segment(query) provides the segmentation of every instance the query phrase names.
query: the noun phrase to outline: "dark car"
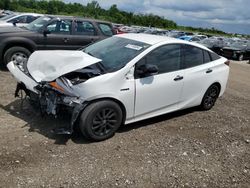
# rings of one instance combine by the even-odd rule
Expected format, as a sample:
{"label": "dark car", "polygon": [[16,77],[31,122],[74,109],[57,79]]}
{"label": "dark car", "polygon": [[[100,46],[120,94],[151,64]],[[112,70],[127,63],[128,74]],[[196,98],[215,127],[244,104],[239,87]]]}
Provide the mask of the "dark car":
{"label": "dark car", "polygon": [[1,28],[0,33],[0,61],[6,65],[9,61],[15,60],[19,63],[24,63],[32,52],[36,50],[56,50],[54,49],[72,50],[77,49],[99,40],[112,36],[114,32],[111,24],[107,22],[96,20],[88,19],[66,16],[45,16],[39,18],[28,25],[24,27],[7,27]]}
{"label": "dark car", "polygon": [[216,53],[220,55],[221,55],[221,49],[227,45],[227,44],[224,40],[213,38],[207,38],[209,39],[204,39],[200,41],[198,41],[198,43],[203,45],[210,49]]}
{"label": "dark car", "polygon": [[222,48],[222,56],[226,57],[230,59],[235,59],[240,61],[245,60],[250,60],[250,42],[244,41],[241,41],[233,43],[231,45],[226,47]]}

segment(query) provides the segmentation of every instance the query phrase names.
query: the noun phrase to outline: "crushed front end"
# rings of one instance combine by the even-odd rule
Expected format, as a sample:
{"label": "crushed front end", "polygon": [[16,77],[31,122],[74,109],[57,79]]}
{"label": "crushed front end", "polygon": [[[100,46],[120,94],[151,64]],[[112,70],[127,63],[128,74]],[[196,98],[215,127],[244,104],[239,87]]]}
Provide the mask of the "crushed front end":
{"label": "crushed front end", "polygon": [[[84,100],[82,93],[77,93],[74,88],[91,78],[104,74],[105,72],[100,63],[100,60],[82,52],[76,51],[55,51],[57,52],[43,51],[39,52],[37,51],[31,55],[27,64],[21,65],[17,64],[17,62],[10,62],[7,66],[9,70],[16,79],[18,83],[15,91],[15,95],[17,98],[21,90],[28,96],[26,98],[37,108],[39,108],[42,115],[51,115],[55,117],[59,116],[62,111],[68,111],[71,115],[71,120],[67,127],[60,128],[54,132],[60,134],[71,134],[73,131],[73,127],[79,115],[86,106],[88,102]],[[43,57],[50,57],[53,59],[46,60],[39,60]],[[61,62],[59,67],[56,62]],[[55,52],[58,56],[53,56]]]}
{"label": "crushed front end", "polygon": [[79,96],[73,95],[71,95],[65,91],[67,93],[64,93],[64,89],[60,86],[58,84],[55,80],[54,82],[49,82],[39,83],[34,89],[38,92],[29,91],[23,83],[18,83],[16,88],[15,95],[17,98],[22,91],[26,94],[25,98],[29,100],[30,104],[40,111],[42,116],[47,115],[53,116],[53,117],[57,118],[58,115],[62,112],[66,112],[71,114],[71,118],[70,122],[65,126],[67,127],[61,127],[54,130],[55,134],[71,134],[73,131],[73,127],[80,113],[84,108],[86,104],[83,99],[82,100]]}

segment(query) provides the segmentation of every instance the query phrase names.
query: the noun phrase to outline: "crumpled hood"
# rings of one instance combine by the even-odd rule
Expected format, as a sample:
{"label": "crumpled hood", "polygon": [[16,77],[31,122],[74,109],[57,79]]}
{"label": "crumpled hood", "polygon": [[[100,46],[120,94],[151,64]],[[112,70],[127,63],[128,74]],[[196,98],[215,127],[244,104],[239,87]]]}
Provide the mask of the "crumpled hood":
{"label": "crumpled hood", "polygon": [[52,81],[59,77],[63,75],[71,72],[91,65],[101,61],[101,59],[96,58],[85,53],[81,51],[58,50],[52,50],[48,51],[35,51],[29,58],[27,64],[27,68],[30,74],[35,80],[36,82],[47,81]]}

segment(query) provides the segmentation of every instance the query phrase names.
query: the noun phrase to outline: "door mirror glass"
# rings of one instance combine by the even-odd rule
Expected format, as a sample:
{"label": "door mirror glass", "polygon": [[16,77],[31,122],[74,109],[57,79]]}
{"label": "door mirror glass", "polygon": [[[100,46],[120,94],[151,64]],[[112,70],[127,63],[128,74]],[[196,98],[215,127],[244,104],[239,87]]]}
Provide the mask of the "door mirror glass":
{"label": "door mirror glass", "polygon": [[159,69],[158,68],[156,65],[148,64],[142,64],[144,65],[139,65],[141,66],[137,67],[136,71],[138,76],[141,77],[146,77],[158,74]]}

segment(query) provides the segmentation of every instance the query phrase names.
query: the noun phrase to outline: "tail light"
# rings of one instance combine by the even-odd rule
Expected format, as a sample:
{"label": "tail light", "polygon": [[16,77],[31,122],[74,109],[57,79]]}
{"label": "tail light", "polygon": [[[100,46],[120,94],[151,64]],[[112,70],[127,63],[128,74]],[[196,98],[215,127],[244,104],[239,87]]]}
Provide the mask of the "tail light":
{"label": "tail light", "polygon": [[228,59],[224,64],[228,66],[230,65],[230,61]]}

